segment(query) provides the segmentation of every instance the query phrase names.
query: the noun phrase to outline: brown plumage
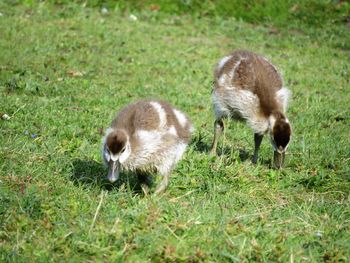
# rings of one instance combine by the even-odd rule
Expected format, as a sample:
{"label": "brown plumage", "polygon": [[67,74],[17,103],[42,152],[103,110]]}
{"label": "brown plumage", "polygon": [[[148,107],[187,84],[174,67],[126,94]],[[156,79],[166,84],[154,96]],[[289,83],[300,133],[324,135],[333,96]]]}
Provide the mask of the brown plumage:
{"label": "brown plumage", "polygon": [[111,152],[111,153],[116,154],[122,151],[125,147],[126,141],[127,141],[127,137],[125,133],[120,131],[121,130],[115,130],[108,135],[106,139],[106,145]]}
{"label": "brown plumage", "polygon": [[282,151],[282,150],[286,148],[290,140],[291,133],[291,129],[290,124],[286,121],[286,117],[282,114],[279,112],[277,112],[273,114],[275,116],[276,120],[275,124],[272,130],[273,137],[274,141],[275,142],[278,149]]}

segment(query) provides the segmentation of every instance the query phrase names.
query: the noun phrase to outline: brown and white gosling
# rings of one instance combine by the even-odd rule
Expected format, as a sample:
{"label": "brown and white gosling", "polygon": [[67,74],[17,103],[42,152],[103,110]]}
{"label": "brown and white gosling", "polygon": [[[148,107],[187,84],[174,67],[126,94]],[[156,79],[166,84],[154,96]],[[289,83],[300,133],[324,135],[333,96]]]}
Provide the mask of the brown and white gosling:
{"label": "brown and white gosling", "polygon": [[155,192],[160,193],[167,189],[169,181],[169,176],[172,170],[181,158],[190,140],[190,136],[194,129],[188,117],[183,113],[165,101],[151,100],[140,100],[121,109],[107,130],[103,142],[103,158],[108,167],[108,176],[109,181],[114,182],[119,178],[119,174],[121,170],[135,171],[144,173],[157,172],[163,177]]}
{"label": "brown and white gosling", "polygon": [[221,59],[217,65],[214,74],[214,86],[212,94],[212,98],[216,119],[214,125],[214,136],[212,144],[211,152],[216,154],[217,143],[218,139],[224,128],[222,118],[227,117],[240,120],[245,120],[249,126],[253,129],[255,146],[252,162],[256,164],[258,157],[258,152],[263,137],[265,133],[269,133],[272,146],[274,150],[274,165],[277,169],[282,167],[285,159],[285,153],[291,138],[291,126],[285,114],[291,93],[287,88],[283,87],[283,81],[275,66],[262,56],[248,51],[236,51],[231,54]]}

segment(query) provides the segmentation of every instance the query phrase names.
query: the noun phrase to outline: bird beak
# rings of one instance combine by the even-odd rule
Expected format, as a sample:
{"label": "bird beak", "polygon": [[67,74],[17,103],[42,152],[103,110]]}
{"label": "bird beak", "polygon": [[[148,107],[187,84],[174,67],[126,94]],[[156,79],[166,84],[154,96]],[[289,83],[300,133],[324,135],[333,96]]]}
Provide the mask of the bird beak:
{"label": "bird beak", "polygon": [[274,167],[278,169],[282,168],[284,163],[285,157],[285,151],[275,150],[274,151]]}
{"label": "bird beak", "polygon": [[117,180],[118,180],[119,176],[120,164],[118,160],[116,161],[110,160],[109,163],[109,168],[107,177],[110,182],[113,183]]}

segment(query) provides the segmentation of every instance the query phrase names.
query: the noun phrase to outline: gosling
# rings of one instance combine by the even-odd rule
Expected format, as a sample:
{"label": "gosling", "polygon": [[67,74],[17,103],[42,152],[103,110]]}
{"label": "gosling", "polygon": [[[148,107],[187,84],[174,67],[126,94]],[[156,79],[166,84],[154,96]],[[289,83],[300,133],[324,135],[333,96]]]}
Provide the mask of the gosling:
{"label": "gosling", "polygon": [[[156,189],[155,193],[158,194],[164,192],[168,186],[170,173],[183,155],[189,143],[191,134],[194,130],[192,123],[186,115],[166,102],[157,100],[141,100],[128,105],[122,109],[120,111],[112,122],[111,127],[107,129],[103,142],[103,157],[104,161],[108,167],[108,173],[107,177],[110,182],[115,182],[119,177],[120,171],[136,171],[139,175],[151,173],[155,171],[162,176],[162,180]],[[141,185],[144,190],[145,185]]]}
{"label": "gosling", "polygon": [[279,169],[284,165],[285,153],[291,139],[292,130],[288,119],[285,114],[291,93],[288,89],[284,87],[282,78],[275,66],[262,56],[252,52],[239,50],[221,59],[215,68],[214,77],[214,85],[212,93],[212,98],[216,119],[214,125],[214,136],[211,149],[211,154],[216,154],[217,142],[224,129],[223,118],[227,117],[238,120],[244,120],[253,129],[255,146],[252,162],[257,163],[259,148],[265,133],[269,134],[271,143],[274,151],[274,166]]}

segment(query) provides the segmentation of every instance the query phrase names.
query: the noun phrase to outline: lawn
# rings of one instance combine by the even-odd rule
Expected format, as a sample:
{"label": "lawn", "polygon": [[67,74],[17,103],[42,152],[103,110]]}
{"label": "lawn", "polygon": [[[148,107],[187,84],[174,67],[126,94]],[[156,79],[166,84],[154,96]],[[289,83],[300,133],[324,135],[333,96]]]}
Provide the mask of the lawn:
{"label": "lawn", "polygon": [[[167,262],[288,262],[350,261],[350,63],[350,27],[345,24],[331,24],[322,28],[305,27],[277,27],[268,24],[248,23],[239,19],[171,14],[148,10],[128,11],[87,7],[81,4],[53,5],[44,2],[31,6],[0,3],[0,112],[3,117],[0,121],[0,262],[142,262],[146,261]],[[212,139],[214,117],[210,99],[214,66],[219,59],[235,49],[247,49],[265,55],[282,71],[285,83],[294,93],[287,115],[293,126],[293,136],[286,158],[285,169],[278,171],[270,168],[272,152],[267,136],[262,143],[259,163],[255,166],[249,161],[253,151],[253,132],[242,123],[226,121],[225,137],[219,142],[219,157],[209,156],[208,151]],[[105,181],[107,171],[101,160],[101,142],[103,133],[120,107],[139,98],[159,98],[166,99],[188,114],[196,127],[190,146],[171,176],[168,190],[161,196],[145,196],[135,189],[133,174],[125,174],[116,186]]]}

